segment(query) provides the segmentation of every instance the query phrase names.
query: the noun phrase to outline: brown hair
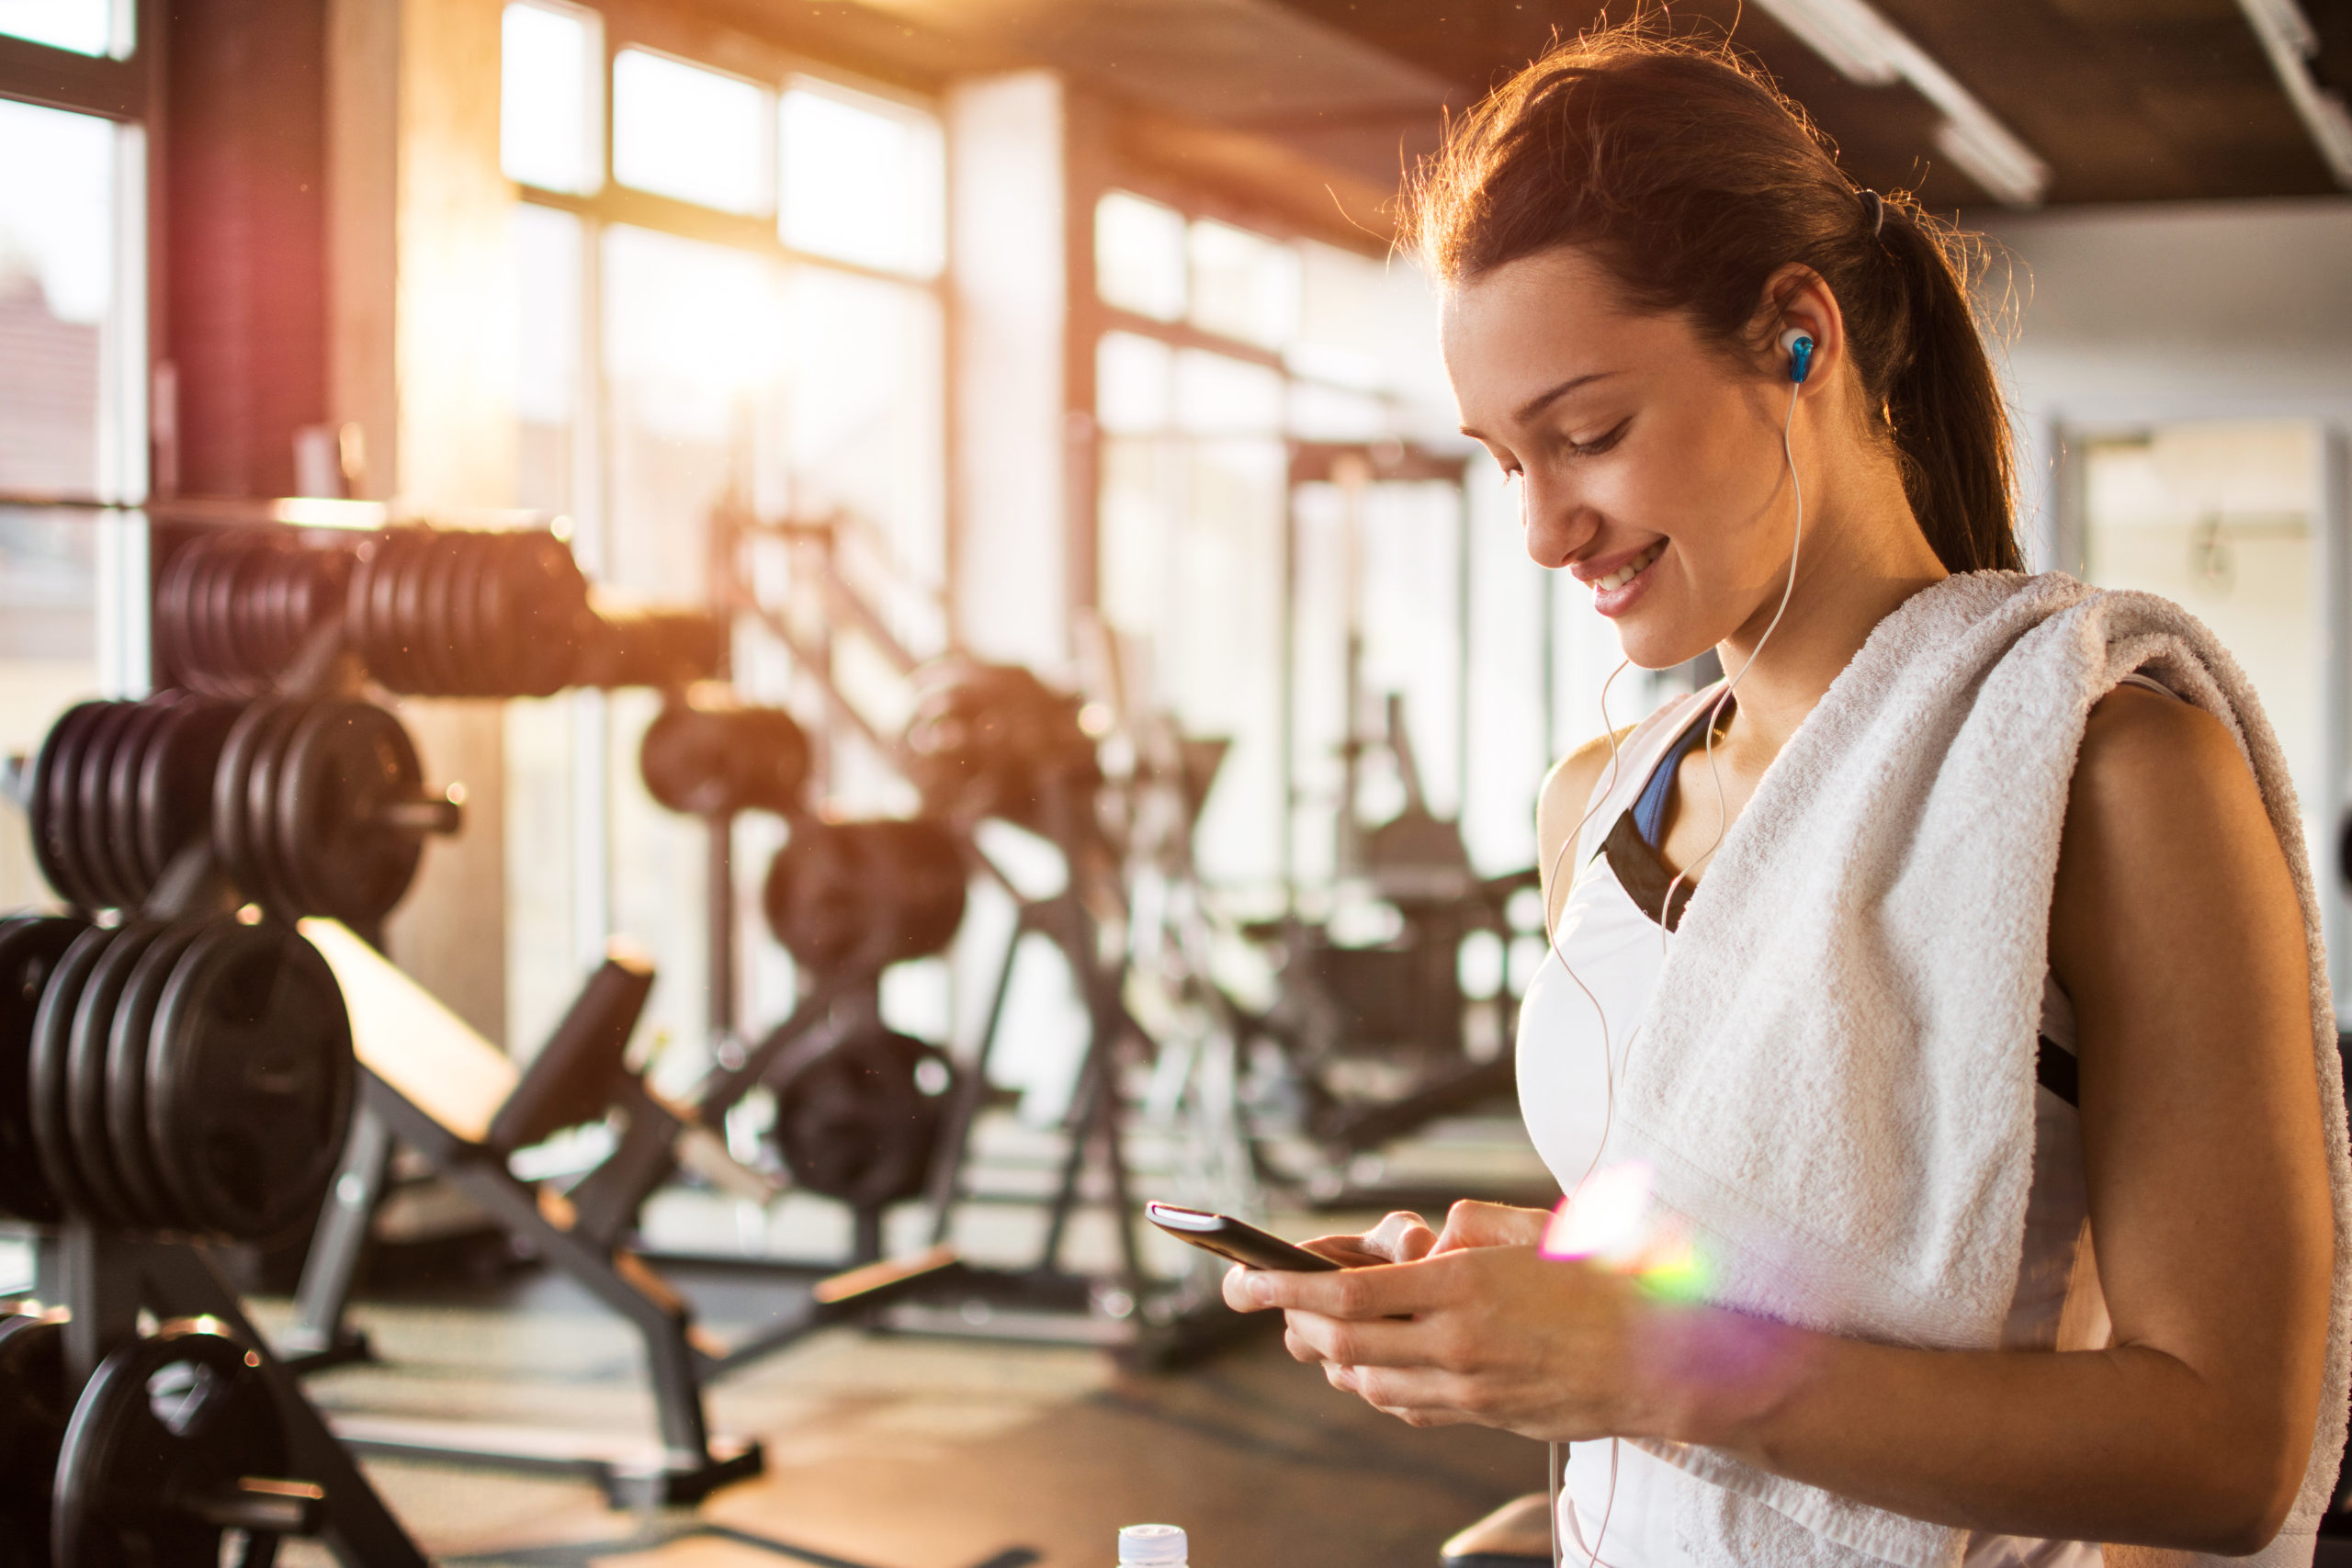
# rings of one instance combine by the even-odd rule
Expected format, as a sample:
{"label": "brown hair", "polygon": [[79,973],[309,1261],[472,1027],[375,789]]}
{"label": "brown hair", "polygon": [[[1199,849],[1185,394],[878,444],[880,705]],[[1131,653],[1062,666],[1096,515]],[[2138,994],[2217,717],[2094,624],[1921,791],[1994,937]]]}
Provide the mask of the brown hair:
{"label": "brown hair", "polygon": [[1592,31],[1545,53],[1449,126],[1442,150],[1409,181],[1401,233],[1442,283],[1467,282],[1515,259],[1568,245],[1590,254],[1612,274],[1634,309],[1685,312],[1707,340],[1743,349],[1768,279],[1788,263],[1816,272],[1840,304],[1850,356],[1878,425],[1891,435],[1913,512],[1938,557],[1951,571],[2021,568],[2012,519],[2012,463],[2007,411],[1980,333],[1969,286],[1977,260],[1967,240],[1902,193],[1876,199],[1839,172],[1833,149],[1797,107],[1725,43],[1664,35],[1641,19]]}

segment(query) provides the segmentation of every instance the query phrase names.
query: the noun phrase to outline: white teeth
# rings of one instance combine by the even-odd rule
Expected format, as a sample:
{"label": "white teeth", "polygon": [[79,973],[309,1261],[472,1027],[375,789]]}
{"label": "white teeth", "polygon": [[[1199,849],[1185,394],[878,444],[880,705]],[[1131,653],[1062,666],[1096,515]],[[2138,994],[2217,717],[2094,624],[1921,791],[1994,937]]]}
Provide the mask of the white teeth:
{"label": "white teeth", "polygon": [[1593,581],[1591,585],[1595,592],[1608,592],[1622,587],[1655,561],[1663,551],[1665,541],[1661,540],[1610,576]]}

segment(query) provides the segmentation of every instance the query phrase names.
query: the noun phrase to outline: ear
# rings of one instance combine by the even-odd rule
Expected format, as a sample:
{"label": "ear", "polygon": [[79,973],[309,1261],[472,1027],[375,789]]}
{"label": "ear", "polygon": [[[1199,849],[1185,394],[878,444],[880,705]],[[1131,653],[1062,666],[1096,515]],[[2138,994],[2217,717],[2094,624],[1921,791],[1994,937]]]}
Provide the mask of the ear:
{"label": "ear", "polygon": [[1783,345],[1794,333],[1811,340],[1813,345],[1804,385],[1805,393],[1826,384],[1846,362],[1842,316],[1834,294],[1817,273],[1800,264],[1790,264],[1777,270],[1765,283],[1751,327],[1751,341],[1760,344],[1766,367],[1774,379],[1784,384],[1790,379],[1790,356]]}

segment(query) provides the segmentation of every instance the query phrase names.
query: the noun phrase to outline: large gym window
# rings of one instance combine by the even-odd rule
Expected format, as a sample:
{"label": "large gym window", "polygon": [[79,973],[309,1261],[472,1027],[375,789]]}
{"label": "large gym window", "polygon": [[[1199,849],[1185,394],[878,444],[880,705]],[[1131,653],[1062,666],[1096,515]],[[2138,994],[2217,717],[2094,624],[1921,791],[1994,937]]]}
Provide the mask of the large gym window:
{"label": "large gym window", "polygon": [[[861,542],[851,555],[899,638],[922,653],[944,643],[944,193],[940,125],[926,103],[886,89],[813,77],[779,54],[770,73],[683,57],[671,39],[632,37],[628,17],[548,0],[516,0],[505,11],[502,157],[515,184],[521,504],[570,517],[582,562],[608,591],[647,600],[702,603],[712,593],[709,517],[729,497],[763,517],[840,515]],[[702,826],[655,807],[639,783],[636,750],[657,699],[630,691],[515,705],[508,722],[510,1041],[523,1051],[541,1036],[610,932],[648,946],[665,977],[649,1015],[652,1032],[695,1053],[706,1037],[703,933],[675,911],[704,908]],[[737,687],[759,701],[786,702],[797,674],[780,643],[744,628],[735,649]],[[789,964],[770,942],[749,941],[743,1017],[779,1017],[793,998]],[[888,806],[888,773],[847,739],[832,753],[834,795]],[[748,911],[777,828],[750,819],[739,829],[740,908]]]}
{"label": "large gym window", "polygon": [[[1101,434],[1098,603],[1138,668],[1132,676],[1189,731],[1233,739],[1195,846],[1203,872],[1249,905],[1271,891],[1327,884],[1332,876],[1350,690],[1357,694],[1356,738],[1376,725],[1380,697],[1397,691],[1430,807],[1450,815],[1464,803],[1465,698],[1473,636],[1464,606],[1469,549],[1461,488],[1419,468],[1343,496],[1311,457],[1321,444],[1385,453],[1452,421],[1430,413],[1429,345],[1398,343],[1396,322],[1426,319],[1427,299],[1410,269],[1311,242],[1281,239],[1123,190],[1101,197],[1094,222],[1096,289],[1108,329],[1096,339],[1096,414]],[[1471,794],[1481,820],[1464,826],[1499,868],[1523,855],[1525,802],[1518,792]],[[1375,816],[1403,804],[1402,782],[1374,772],[1359,780],[1361,807]],[[1518,722],[1541,737],[1539,676],[1495,671],[1532,711]]]}
{"label": "large gym window", "polygon": [[[141,121],[145,62],[135,55],[130,7],[109,0],[52,0],[38,6],[0,6],[0,757],[31,751],[63,706],[96,691],[131,692],[144,680],[143,620],[130,611],[143,584],[143,535],[136,520],[39,504],[40,501],[141,501],[147,489],[147,144]],[[0,908],[46,904],[51,897],[31,863],[20,814],[0,809]]]}

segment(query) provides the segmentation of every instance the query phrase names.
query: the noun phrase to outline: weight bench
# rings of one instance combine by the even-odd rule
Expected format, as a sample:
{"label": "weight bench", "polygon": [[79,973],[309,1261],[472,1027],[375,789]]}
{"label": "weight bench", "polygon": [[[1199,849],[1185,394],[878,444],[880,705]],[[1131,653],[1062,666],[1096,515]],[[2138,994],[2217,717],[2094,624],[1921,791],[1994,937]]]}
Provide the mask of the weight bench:
{"label": "weight bench", "polygon": [[[954,1250],[939,1246],[910,1259],[875,1263],[822,1280],[794,1307],[737,1343],[725,1345],[695,1323],[687,1300],[628,1244],[643,1194],[678,1166],[756,1199],[773,1196],[774,1187],[733,1161],[695,1111],[664,1100],[625,1066],[622,1056],[654,976],[644,964],[616,954],[595,972],[531,1068],[523,1070],[344,925],[312,919],[301,930],[325,957],[347,999],[361,1076],[358,1111],[301,1278],[294,1323],[282,1340],[295,1363],[311,1370],[366,1354],[343,1318],[396,1141],[410,1146],[509,1234],[628,1320],[643,1341],[658,1426],[658,1445],[600,1442],[571,1433],[526,1432],[385,1417],[339,1418],[336,1432],[358,1450],[416,1457],[453,1457],[523,1469],[587,1472],[618,1506],[685,1504],[763,1467],[757,1442],[713,1437],[704,1416],[704,1383],[820,1327],[857,1318],[956,1265]],[[616,1151],[565,1196],[514,1176],[507,1156],[564,1127],[603,1118],[617,1108],[627,1122]]]}

